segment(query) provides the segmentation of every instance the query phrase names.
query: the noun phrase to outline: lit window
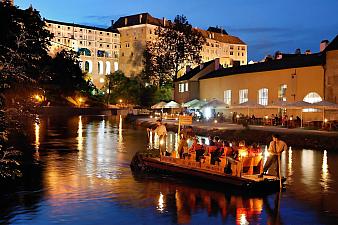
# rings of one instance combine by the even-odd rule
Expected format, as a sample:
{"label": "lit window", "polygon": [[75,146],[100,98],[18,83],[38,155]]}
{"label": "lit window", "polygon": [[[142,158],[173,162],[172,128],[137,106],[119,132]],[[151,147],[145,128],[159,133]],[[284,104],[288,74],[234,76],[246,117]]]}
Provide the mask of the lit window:
{"label": "lit window", "polygon": [[224,101],[227,105],[231,105],[231,90],[228,90],[224,91]]}
{"label": "lit window", "polygon": [[318,93],[314,92],[312,92],[308,93],[304,98],[303,101],[310,103],[314,103],[322,101],[322,99]]}
{"label": "lit window", "polygon": [[286,96],[287,86],[286,84],[283,84],[279,86],[278,95],[278,99],[281,101],[285,101],[287,100]]}
{"label": "lit window", "polygon": [[239,102],[240,104],[248,101],[248,89],[243,89],[239,90]]}
{"label": "lit window", "polygon": [[188,91],[188,83],[185,83],[185,91]]}
{"label": "lit window", "polygon": [[268,105],[268,89],[266,88],[261,88],[263,89],[259,89],[258,94],[258,103],[262,105]]}

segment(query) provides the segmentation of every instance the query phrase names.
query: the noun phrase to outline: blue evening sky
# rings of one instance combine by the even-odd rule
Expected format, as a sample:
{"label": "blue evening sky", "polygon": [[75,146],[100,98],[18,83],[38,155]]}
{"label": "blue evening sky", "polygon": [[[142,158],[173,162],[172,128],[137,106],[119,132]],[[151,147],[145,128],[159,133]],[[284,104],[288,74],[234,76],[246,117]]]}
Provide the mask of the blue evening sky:
{"label": "blue evening sky", "polygon": [[144,12],[148,12],[155,17],[173,19],[177,14],[181,14],[185,15],[193,26],[206,29],[210,26],[222,26],[231,35],[238,36],[248,44],[248,60],[259,60],[268,54],[272,54],[278,50],[287,53],[293,53],[296,48],[300,48],[303,53],[307,48],[314,52],[319,52],[319,44],[321,40],[326,39],[330,41],[338,34],[338,0],[80,0],[15,0],[15,4],[22,8],[27,8],[31,3],[35,9],[39,10],[43,17],[54,20],[104,27],[108,27],[113,19],[115,21],[121,16],[130,15]]}

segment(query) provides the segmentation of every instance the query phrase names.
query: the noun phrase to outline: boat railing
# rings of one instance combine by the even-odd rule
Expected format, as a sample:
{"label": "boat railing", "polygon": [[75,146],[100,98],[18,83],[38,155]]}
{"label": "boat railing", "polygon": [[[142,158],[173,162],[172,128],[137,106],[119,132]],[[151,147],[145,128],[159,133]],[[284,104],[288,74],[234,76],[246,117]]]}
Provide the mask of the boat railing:
{"label": "boat railing", "polygon": [[200,161],[196,161],[196,155],[192,153],[189,157],[182,158],[178,158],[171,156],[161,156],[160,159],[161,161],[178,165],[178,166],[182,166],[194,169],[201,169],[223,174],[228,166],[230,166],[231,172],[229,175],[240,177],[243,175],[251,175],[258,174],[262,173],[263,169],[263,158],[261,154],[252,155],[248,156],[240,157],[239,160],[234,160],[228,157],[221,157],[219,162],[215,162],[215,165],[211,164],[211,156],[204,156]]}

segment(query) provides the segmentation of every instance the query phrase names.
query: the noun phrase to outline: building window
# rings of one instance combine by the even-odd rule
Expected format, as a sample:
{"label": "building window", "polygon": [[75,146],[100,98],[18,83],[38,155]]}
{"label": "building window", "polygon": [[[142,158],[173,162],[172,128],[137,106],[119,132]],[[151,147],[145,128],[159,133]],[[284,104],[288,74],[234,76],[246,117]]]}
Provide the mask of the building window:
{"label": "building window", "polygon": [[70,27],[68,27],[68,30],[70,30]]}
{"label": "building window", "polygon": [[188,83],[185,83],[185,90],[187,93],[188,89]]}
{"label": "building window", "polygon": [[230,51],[230,55],[233,55],[233,53],[234,52]]}
{"label": "building window", "polygon": [[57,27],[60,28],[60,26]]}
{"label": "building window", "polygon": [[107,36],[109,36],[109,33],[107,33]]}
{"label": "building window", "polygon": [[231,45],[230,44],[230,49],[233,50],[235,48]]}
{"label": "building window", "polygon": [[58,39],[58,43],[59,42],[62,40]]}
{"label": "building window", "polygon": [[100,47],[102,47],[102,44],[100,44]]}
{"label": "building window", "polygon": [[245,47],[243,45],[242,50],[245,50]]}
{"label": "building window", "polygon": [[244,53],[242,53],[242,56],[244,56]]}
{"label": "building window", "polygon": [[224,101],[227,105],[231,105],[231,90],[225,90],[224,93]]}
{"label": "building window", "polygon": [[111,46],[107,45],[107,49],[108,48]]}
{"label": "building window", "polygon": [[263,89],[259,89],[258,94],[258,103],[262,105],[266,105],[264,106],[268,105],[268,89],[266,88],[261,88]]}
{"label": "building window", "polygon": [[278,95],[278,99],[281,101],[285,101],[287,100],[286,96],[287,86],[286,84],[283,84],[279,86]]}
{"label": "building window", "polygon": [[312,92],[308,93],[304,98],[303,101],[310,103],[316,103],[322,101],[322,99],[318,93],[314,92]]}
{"label": "building window", "polygon": [[88,42],[88,45],[91,45],[91,42]]}
{"label": "building window", "polygon": [[239,90],[239,104],[243,103],[248,101],[248,89],[243,89]]}
{"label": "building window", "polygon": [[179,92],[181,93],[187,91],[188,91],[188,83],[180,83],[179,86]]}
{"label": "building window", "polygon": [[82,29],[79,30],[82,31]]}
{"label": "building window", "polygon": [[99,33],[102,34],[102,32]]}
{"label": "building window", "polygon": [[78,42],[81,44],[82,44],[82,41]]}
{"label": "building window", "polygon": [[87,31],[90,33],[91,33],[91,30]]}
{"label": "building window", "polygon": [[238,56],[240,56],[240,53],[238,53]]}

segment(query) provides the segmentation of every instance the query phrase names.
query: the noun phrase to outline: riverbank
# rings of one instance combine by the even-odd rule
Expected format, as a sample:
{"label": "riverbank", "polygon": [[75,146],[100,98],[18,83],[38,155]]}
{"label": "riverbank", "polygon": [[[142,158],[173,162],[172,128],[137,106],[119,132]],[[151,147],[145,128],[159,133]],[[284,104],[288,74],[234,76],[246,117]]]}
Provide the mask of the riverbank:
{"label": "riverbank", "polygon": [[[247,128],[237,124],[225,123],[220,123],[216,124],[212,123],[203,123],[195,122],[191,125],[195,133],[200,136],[218,136],[222,139],[227,140],[244,140],[249,144],[255,143],[262,144],[268,144],[271,140],[271,134],[276,133],[280,134],[282,140],[286,141],[288,145],[294,148],[305,149],[323,150],[338,151],[338,132],[334,132],[300,129],[302,128],[291,129],[269,126],[255,126],[251,125]],[[145,118],[139,118],[141,117],[132,119],[137,126],[147,127],[155,124],[155,119]],[[178,126],[177,121],[171,120],[163,120],[166,126],[169,131],[177,132]]]}

